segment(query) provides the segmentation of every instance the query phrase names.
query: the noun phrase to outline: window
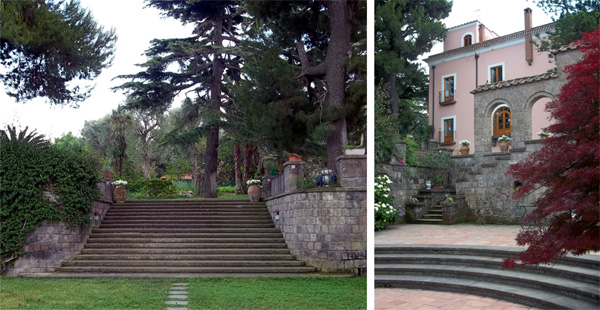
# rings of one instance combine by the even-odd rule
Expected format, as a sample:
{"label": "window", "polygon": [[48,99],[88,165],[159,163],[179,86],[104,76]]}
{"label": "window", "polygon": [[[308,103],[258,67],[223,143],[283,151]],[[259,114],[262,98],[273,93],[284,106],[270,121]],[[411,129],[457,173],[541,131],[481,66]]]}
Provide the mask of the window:
{"label": "window", "polygon": [[463,46],[467,46],[472,45],[472,36],[470,35],[466,35],[463,39]]}
{"label": "window", "polygon": [[454,84],[454,76],[444,77],[444,85],[443,100],[444,102],[453,101],[454,99],[454,95],[455,89]]}
{"label": "window", "polygon": [[511,116],[510,110],[507,106],[497,109],[493,116],[493,136],[506,135],[510,135],[511,131],[511,126],[510,122]]}
{"label": "window", "polygon": [[442,134],[443,138],[443,142],[445,143],[449,143],[454,142],[454,119],[452,118],[448,118],[450,119],[443,119],[444,129]]}
{"label": "window", "polygon": [[491,83],[494,83],[499,82],[503,80],[503,70],[502,65],[498,66],[495,66],[490,68],[490,79]]}

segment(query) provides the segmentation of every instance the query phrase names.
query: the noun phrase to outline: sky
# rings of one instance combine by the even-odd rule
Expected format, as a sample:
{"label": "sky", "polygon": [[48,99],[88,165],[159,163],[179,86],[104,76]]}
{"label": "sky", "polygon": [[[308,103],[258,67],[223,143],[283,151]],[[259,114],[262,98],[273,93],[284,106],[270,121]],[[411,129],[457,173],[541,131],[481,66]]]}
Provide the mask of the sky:
{"label": "sky", "polygon": [[[187,37],[193,29],[189,26],[185,27],[174,19],[161,17],[158,10],[144,7],[143,0],[81,0],[81,5],[91,10],[92,14],[98,23],[106,28],[115,28],[118,37],[115,56],[112,66],[104,71],[94,82],[95,88],[88,99],[80,103],[78,109],[51,105],[41,98],[23,103],[16,103],[12,97],[7,96],[4,90],[0,91],[0,123],[4,128],[7,123],[22,128],[27,126],[51,138],[57,138],[70,132],[79,137],[85,120],[97,120],[108,114],[125,100],[125,95],[119,91],[115,93],[109,89],[126,81],[112,79],[118,75],[135,73],[141,70],[134,65],[145,62],[146,58],[142,54],[149,46],[150,39],[159,38]],[[532,9],[533,27],[551,22],[550,17],[546,16],[533,2],[524,0],[483,1],[477,0],[455,0],[450,16],[443,21],[448,28],[478,19],[490,29],[501,35],[513,33],[524,29],[523,10],[528,7]],[[437,44],[429,54],[442,53],[442,44]],[[371,100],[368,106],[373,106]],[[368,49],[372,53],[372,46]]]}

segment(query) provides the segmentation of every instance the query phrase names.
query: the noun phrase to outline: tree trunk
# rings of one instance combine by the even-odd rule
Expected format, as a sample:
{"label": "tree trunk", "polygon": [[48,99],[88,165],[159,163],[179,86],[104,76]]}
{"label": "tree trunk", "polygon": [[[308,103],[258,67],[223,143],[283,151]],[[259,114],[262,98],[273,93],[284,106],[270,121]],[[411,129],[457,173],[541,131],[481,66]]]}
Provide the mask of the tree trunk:
{"label": "tree trunk", "polygon": [[239,143],[235,143],[234,146],[234,162],[235,184],[236,182],[235,189],[235,193],[238,194],[242,194],[245,192],[244,189],[244,184],[242,179],[241,168],[241,153]]}
{"label": "tree trunk", "polygon": [[248,145],[244,145],[244,180],[246,181],[250,179],[251,178],[250,174],[252,155],[252,146]]}
{"label": "tree trunk", "polygon": [[202,193],[202,169],[200,164],[202,156],[196,147],[195,143],[191,143],[190,148],[190,158],[193,169],[192,172],[192,182],[194,186],[198,189],[198,193]]}
{"label": "tree trunk", "polygon": [[[219,126],[214,124],[207,134],[207,140],[205,156],[204,178],[203,183],[203,198],[218,198],[217,189],[218,146],[219,144]],[[224,69],[224,65],[219,53],[215,53],[214,55],[212,70],[212,80],[210,90],[210,100],[208,109],[213,111],[211,117],[217,117],[220,113],[221,87],[222,77]],[[222,47],[222,36],[223,10],[215,17],[215,25],[213,37],[214,38],[213,45],[216,47]]]}
{"label": "tree trunk", "polygon": [[398,119],[399,111],[399,98],[397,89],[396,80],[397,75],[394,71],[394,73],[389,73],[388,78],[389,89],[390,101],[391,108],[394,119]]}
{"label": "tree trunk", "polygon": [[350,50],[351,26],[347,4],[345,0],[341,1],[332,1],[326,2],[330,19],[331,36],[327,52],[326,61],[326,79],[327,89],[326,102],[329,107],[336,107],[339,111],[339,117],[333,122],[334,128],[327,139],[327,146],[328,168],[332,170],[337,174],[336,167],[336,158],[344,153],[344,148],[347,144],[347,133],[345,115],[345,94],[346,70],[346,59]]}

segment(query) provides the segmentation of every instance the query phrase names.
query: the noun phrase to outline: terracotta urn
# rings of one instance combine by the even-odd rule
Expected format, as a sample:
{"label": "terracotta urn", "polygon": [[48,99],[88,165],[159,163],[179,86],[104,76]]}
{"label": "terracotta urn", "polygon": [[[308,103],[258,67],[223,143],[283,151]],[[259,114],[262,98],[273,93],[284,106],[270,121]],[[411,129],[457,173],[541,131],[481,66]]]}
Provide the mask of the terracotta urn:
{"label": "terracotta urn", "polygon": [[461,155],[468,155],[470,150],[470,147],[465,145],[462,145],[459,150]]}
{"label": "terracotta urn", "polygon": [[292,155],[290,154],[288,158],[289,161],[302,161],[302,156],[296,155]]}
{"label": "terracotta urn", "polygon": [[509,142],[505,141],[500,141],[499,144],[498,143],[501,152],[508,152],[509,148]]}
{"label": "terracotta urn", "polygon": [[112,172],[108,171],[103,171],[103,178],[106,179],[112,179]]}
{"label": "terracotta urn", "polygon": [[114,198],[117,203],[123,203],[126,201],[127,195],[127,188],[124,186],[116,186],[114,192]]}
{"label": "terracotta urn", "polygon": [[260,201],[261,190],[259,186],[255,185],[250,185],[248,188],[248,195],[251,202],[256,202]]}

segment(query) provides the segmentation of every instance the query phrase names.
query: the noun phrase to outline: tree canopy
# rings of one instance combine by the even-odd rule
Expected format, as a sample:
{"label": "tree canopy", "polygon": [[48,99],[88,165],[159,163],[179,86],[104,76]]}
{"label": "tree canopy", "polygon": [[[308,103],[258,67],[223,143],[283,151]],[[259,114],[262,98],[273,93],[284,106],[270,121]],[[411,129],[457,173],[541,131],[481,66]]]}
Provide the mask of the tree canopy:
{"label": "tree canopy", "polygon": [[547,14],[551,15],[555,23],[555,30],[549,33],[548,39],[542,41],[539,47],[543,52],[552,49],[557,49],[581,38],[582,33],[587,32],[591,32],[599,27],[600,13],[600,2],[596,0],[535,0],[536,4]]}
{"label": "tree canopy", "polygon": [[[519,245],[529,245],[528,249],[520,253],[519,257],[505,260],[503,266],[513,268],[519,259],[521,264],[534,264],[545,263],[568,254],[580,255],[592,251],[600,251],[600,210],[598,206],[600,183],[600,115],[598,91],[600,87],[600,31],[596,30],[592,33],[584,33],[581,40],[576,42],[578,49],[585,54],[580,61],[566,68],[568,82],[563,86],[555,101],[548,104],[547,108],[556,122],[545,130],[551,134],[540,150],[529,155],[527,159],[510,167],[508,173],[522,182],[523,186],[515,193],[514,198],[522,197],[536,190],[544,190],[543,195],[534,204],[535,208],[524,220],[533,222],[534,226],[519,233],[517,240]],[[549,220],[549,225],[543,225]]]}
{"label": "tree canopy", "polygon": [[104,68],[110,66],[115,49],[116,35],[114,29],[105,30],[96,23],[89,11],[83,9],[77,1],[29,1],[8,0],[0,2],[0,64],[7,69],[0,77],[6,88],[7,94],[22,102],[38,97],[45,97],[50,103],[59,105],[70,104],[75,105],[88,98],[93,86],[84,84],[84,80],[92,80],[98,76]]}
{"label": "tree canopy", "polygon": [[402,135],[411,134],[422,134],[427,131],[427,121],[423,122],[425,114],[425,104],[428,92],[428,79],[426,74],[417,62],[419,56],[429,51],[433,46],[435,42],[443,39],[446,33],[445,25],[440,21],[449,15],[453,3],[445,0],[425,1],[379,0],[375,2],[376,7],[375,24],[375,62],[376,84],[381,85],[386,84],[389,92],[389,102],[392,115],[399,120],[398,129]]}

